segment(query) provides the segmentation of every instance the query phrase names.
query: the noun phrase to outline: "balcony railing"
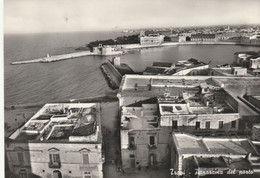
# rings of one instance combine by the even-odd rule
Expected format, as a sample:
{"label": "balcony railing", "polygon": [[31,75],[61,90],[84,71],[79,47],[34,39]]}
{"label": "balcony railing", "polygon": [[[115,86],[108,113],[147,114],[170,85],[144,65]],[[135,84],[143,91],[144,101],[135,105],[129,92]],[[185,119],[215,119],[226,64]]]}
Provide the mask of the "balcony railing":
{"label": "balcony railing", "polygon": [[157,147],[155,144],[151,145],[152,144],[148,144],[148,149],[156,149]]}
{"label": "balcony railing", "polygon": [[128,149],[131,150],[136,150],[136,145],[132,144],[129,144]]}
{"label": "balcony railing", "polygon": [[49,162],[49,168],[60,168],[61,167],[61,163],[59,162]]}

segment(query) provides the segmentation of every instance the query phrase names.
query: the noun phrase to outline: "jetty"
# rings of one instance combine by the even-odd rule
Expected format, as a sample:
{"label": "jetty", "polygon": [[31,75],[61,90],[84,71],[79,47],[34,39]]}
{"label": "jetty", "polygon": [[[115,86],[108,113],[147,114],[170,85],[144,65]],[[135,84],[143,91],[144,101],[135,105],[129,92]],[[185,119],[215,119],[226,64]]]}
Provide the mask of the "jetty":
{"label": "jetty", "polygon": [[46,57],[30,60],[14,62],[10,63],[13,65],[21,64],[38,63],[47,63],[51,62],[60,61],[62,60],[74,58],[86,56],[95,55],[93,52],[87,51],[84,51],[80,52],[67,54],[59,55],[50,56],[48,53]]}
{"label": "jetty", "polygon": [[122,76],[112,63],[109,61],[108,61],[104,63],[100,66],[100,68],[110,88],[114,90],[119,88],[122,78]]}
{"label": "jetty", "polygon": [[14,62],[10,63],[13,65],[23,64],[38,63],[46,63],[58,61],[75,58],[86,56],[103,56],[118,55],[122,55],[123,53],[122,49],[120,49],[116,46],[103,45],[99,45],[99,46],[94,48],[93,52],[89,51],[84,51],[72,53],[59,55],[56,55],[50,56],[48,53],[46,57],[30,60],[29,60]]}

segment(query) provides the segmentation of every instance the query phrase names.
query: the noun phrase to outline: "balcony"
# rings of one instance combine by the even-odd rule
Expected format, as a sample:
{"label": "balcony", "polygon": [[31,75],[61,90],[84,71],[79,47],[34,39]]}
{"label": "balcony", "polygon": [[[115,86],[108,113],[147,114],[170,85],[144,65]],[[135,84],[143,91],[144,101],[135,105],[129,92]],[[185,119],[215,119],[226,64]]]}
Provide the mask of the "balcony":
{"label": "balcony", "polygon": [[128,149],[129,150],[136,150],[136,145],[132,144],[129,144]]}
{"label": "balcony", "polygon": [[152,144],[148,144],[148,149],[156,149],[157,147],[155,144],[151,145]]}
{"label": "balcony", "polygon": [[59,162],[49,162],[49,168],[60,168],[61,167],[61,163]]}

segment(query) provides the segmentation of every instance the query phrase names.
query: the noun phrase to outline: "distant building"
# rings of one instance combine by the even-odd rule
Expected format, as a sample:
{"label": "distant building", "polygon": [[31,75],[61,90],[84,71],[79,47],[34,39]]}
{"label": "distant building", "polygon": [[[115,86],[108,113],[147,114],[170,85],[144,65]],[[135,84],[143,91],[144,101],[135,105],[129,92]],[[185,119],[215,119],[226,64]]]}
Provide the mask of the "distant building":
{"label": "distant building", "polygon": [[196,41],[194,42],[199,41],[216,41],[216,39],[215,34],[191,34],[191,41]]}
{"label": "distant building", "polygon": [[254,35],[250,36],[249,40],[250,38],[250,44],[253,45],[260,45],[260,32],[256,33]]}
{"label": "distant building", "polygon": [[98,47],[94,47],[93,49],[93,53],[96,55],[106,56],[109,55],[120,55],[124,53],[120,50],[122,49],[118,49],[117,46],[104,45],[100,44]]}
{"label": "distant building", "polygon": [[120,66],[121,65],[120,61],[120,57],[113,57],[112,60],[112,64],[116,66]]}
{"label": "distant building", "polygon": [[179,38],[179,42],[186,42],[186,36],[184,35],[180,35]]}
{"label": "distant building", "polygon": [[153,67],[147,67],[143,73],[145,75],[198,75],[209,68],[209,65],[203,62],[192,58],[187,60],[181,61],[177,61],[177,63],[176,64],[164,62],[154,62],[152,66]]}
{"label": "distant building", "polygon": [[[242,176],[246,177],[250,175],[255,177],[259,176],[260,168],[260,157],[255,147],[249,139],[243,138],[238,139],[236,138],[228,139],[230,138],[205,138],[197,137],[192,135],[180,133],[173,133],[172,136],[171,159],[172,177],[176,178],[185,177],[203,177],[207,176],[222,177],[238,177]],[[241,175],[241,171],[245,171],[246,170],[248,171],[246,175]],[[232,175],[230,171],[232,171]]]}
{"label": "distant building", "polygon": [[228,41],[235,42],[233,41],[237,42],[237,39],[241,39],[241,33],[237,32],[223,32],[216,34],[216,40],[219,41]]}
{"label": "distant building", "polygon": [[235,65],[244,67],[250,69],[251,73],[256,75],[260,73],[260,52],[250,51],[247,51],[243,52],[236,52],[234,55],[234,63]]}
{"label": "distant building", "polygon": [[83,104],[79,103],[61,103],[57,104],[46,104],[26,123],[12,134],[6,142],[6,150],[7,158],[10,170],[13,176],[28,177],[42,177],[51,178],[74,177],[87,177],[98,178],[103,177],[102,168],[103,161],[102,148],[102,142],[100,118],[100,108],[98,104],[94,103]]}
{"label": "distant building", "polygon": [[212,68],[209,68],[209,75],[216,76],[253,76],[247,73],[247,68],[239,67],[216,67]]}
{"label": "distant building", "polygon": [[255,58],[252,57],[251,59],[250,57],[249,68],[256,69],[260,69],[260,54],[259,56]]}
{"label": "distant building", "polygon": [[177,35],[170,35],[169,37],[171,42],[179,42],[179,36]]}
{"label": "distant building", "polygon": [[259,46],[260,44],[260,33],[258,32],[252,35],[249,35],[241,37],[241,44],[250,45]]}
{"label": "distant building", "polygon": [[209,64],[207,64],[203,62],[193,58],[190,58],[190,59],[182,61],[177,61],[175,67],[168,71],[166,71],[170,74],[175,75],[198,75],[200,72],[201,71],[205,70],[209,68]]}
{"label": "distant building", "polygon": [[144,31],[141,31],[140,34],[139,39],[140,37],[140,44],[143,45],[160,45],[164,40],[164,35],[160,35],[159,33],[155,34],[152,34],[146,35]]}

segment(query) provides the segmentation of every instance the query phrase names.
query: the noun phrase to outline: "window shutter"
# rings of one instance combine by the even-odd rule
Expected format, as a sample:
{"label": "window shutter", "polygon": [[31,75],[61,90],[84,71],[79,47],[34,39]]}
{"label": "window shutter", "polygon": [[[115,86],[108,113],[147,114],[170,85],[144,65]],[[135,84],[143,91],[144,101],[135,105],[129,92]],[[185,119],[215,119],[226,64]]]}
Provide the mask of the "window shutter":
{"label": "window shutter", "polygon": [[89,164],[89,154],[83,154],[83,164]]}
{"label": "window shutter", "polygon": [[50,162],[53,162],[52,157],[51,153],[50,155],[49,153]]}

